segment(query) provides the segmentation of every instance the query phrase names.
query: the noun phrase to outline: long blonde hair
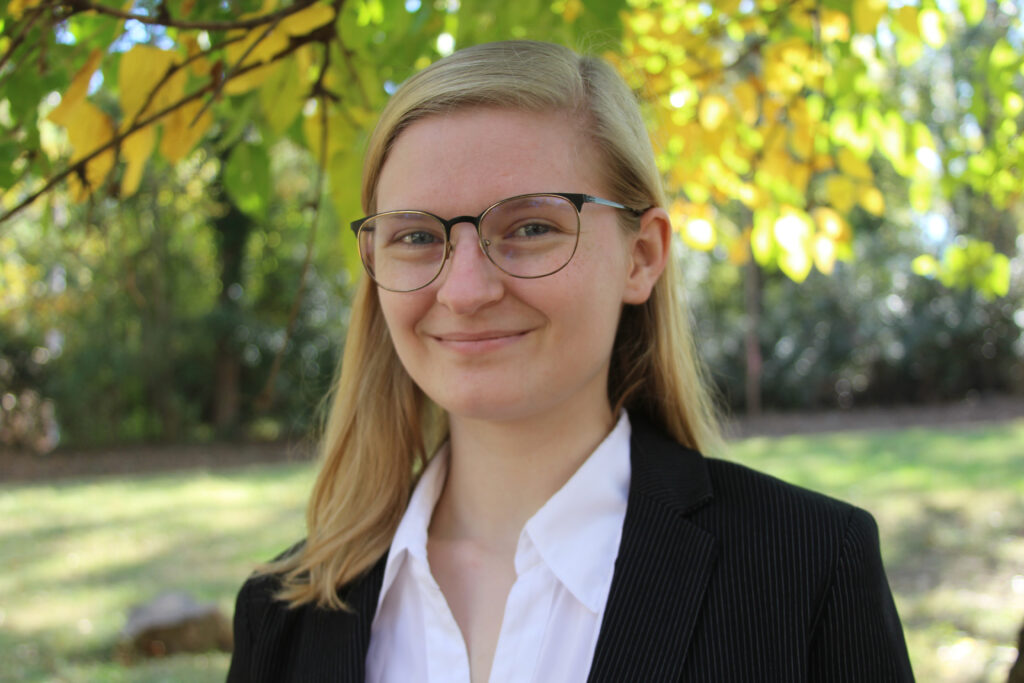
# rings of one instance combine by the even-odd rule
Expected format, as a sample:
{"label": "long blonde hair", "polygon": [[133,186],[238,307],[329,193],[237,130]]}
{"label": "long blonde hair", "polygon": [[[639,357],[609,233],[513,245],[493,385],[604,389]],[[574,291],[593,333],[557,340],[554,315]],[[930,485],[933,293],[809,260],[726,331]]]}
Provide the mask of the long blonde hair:
{"label": "long blonde hair", "polygon": [[[346,607],[337,590],[370,569],[386,552],[408,502],[416,476],[447,431],[445,416],[414,384],[397,357],[379,307],[374,286],[364,274],[355,297],[340,372],[334,385],[320,445],[321,466],[307,509],[308,534],[305,542],[285,557],[261,569],[281,576],[280,598],[294,606],[309,603],[336,609]],[[599,179],[614,200],[633,207],[665,206],[665,199],[650,140],[635,98],[610,65],[600,59],[578,55],[567,47],[531,41],[510,41],[471,46],[437,62],[404,82],[388,103],[369,141],[363,172],[362,199],[367,215],[375,212],[377,181],[395,139],[414,121],[460,109],[486,107],[567,114],[576,118],[600,161]],[[699,450],[716,450],[719,442],[718,426],[703,369],[695,350],[675,259],[671,260],[646,304],[624,307],[614,344],[608,390],[611,405],[655,424],[680,443]],[[624,230],[637,230],[638,219],[629,215],[622,219]]]}

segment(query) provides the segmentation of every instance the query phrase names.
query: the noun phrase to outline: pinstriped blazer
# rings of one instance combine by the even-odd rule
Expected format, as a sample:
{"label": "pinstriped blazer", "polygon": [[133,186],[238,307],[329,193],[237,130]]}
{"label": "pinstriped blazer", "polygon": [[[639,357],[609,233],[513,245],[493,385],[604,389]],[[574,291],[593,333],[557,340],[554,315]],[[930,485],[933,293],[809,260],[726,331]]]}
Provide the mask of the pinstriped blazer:
{"label": "pinstriped blazer", "polygon": [[[882,565],[875,523],[869,514],[850,505],[787,484],[734,463],[706,458],[675,443],[639,420],[634,420],[631,447],[632,476],[623,533],[605,614],[588,678],[592,682],[780,682],[877,683],[914,681],[902,630]],[[364,577],[341,589],[353,612],[338,612],[307,606],[291,610],[271,598],[277,584],[272,577],[250,578],[239,592],[234,619],[235,645],[228,682],[363,681],[370,631],[385,567],[384,557]]]}

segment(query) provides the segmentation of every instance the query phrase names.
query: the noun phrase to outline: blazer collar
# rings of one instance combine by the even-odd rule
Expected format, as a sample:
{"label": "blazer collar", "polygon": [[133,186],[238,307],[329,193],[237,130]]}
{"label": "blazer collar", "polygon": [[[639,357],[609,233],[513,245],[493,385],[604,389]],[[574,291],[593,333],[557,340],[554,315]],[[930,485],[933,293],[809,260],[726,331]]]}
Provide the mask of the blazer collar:
{"label": "blazer collar", "polygon": [[715,538],[686,518],[712,499],[712,485],[703,456],[670,440],[653,427],[635,419],[631,447],[632,474],[628,504],[619,553],[588,682],[635,680],[679,680],[717,554]]}
{"label": "blazer collar", "polygon": [[[360,682],[365,680],[365,661],[368,650],[373,618],[377,608],[377,600],[382,585],[387,557],[386,553],[368,572],[348,587],[342,589],[342,597],[351,609],[351,613],[323,610],[317,610],[316,618],[325,622],[320,628],[322,633],[335,633],[334,642],[329,649],[337,658],[336,664],[324,670],[341,672],[338,681]],[[337,632],[328,627],[328,623],[342,627],[341,632]]]}

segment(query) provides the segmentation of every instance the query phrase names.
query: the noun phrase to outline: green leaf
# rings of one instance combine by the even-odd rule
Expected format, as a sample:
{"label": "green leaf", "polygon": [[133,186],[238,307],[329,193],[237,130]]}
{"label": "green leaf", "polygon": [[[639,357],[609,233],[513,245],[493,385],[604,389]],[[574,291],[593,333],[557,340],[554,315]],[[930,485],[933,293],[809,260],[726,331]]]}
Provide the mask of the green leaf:
{"label": "green leaf", "polygon": [[260,104],[268,124],[273,132],[279,135],[287,129],[304,108],[306,91],[308,87],[305,80],[300,72],[297,60],[293,57],[284,62],[259,89]]}
{"label": "green leaf", "polygon": [[961,10],[968,25],[973,26],[978,24],[984,19],[986,12],[987,4],[986,0],[961,0]]}
{"label": "green leaf", "polygon": [[240,143],[233,146],[223,173],[225,187],[231,199],[239,209],[256,218],[265,217],[271,191],[270,164],[268,153],[262,145]]}
{"label": "green leaf", "polygon": [[930,277],[935,276],[939,269],[939,265],[936,259],[932,255],[923,254],[915,258],[912,262],[911,267],[913,272],[919,276]]}

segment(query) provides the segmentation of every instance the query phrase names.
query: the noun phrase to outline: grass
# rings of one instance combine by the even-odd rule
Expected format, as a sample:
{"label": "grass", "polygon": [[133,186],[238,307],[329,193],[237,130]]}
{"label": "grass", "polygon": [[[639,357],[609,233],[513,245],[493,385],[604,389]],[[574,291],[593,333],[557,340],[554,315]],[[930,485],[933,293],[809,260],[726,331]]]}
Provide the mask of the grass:
{"label": "grass", "polygon": [[[286,464],[220,471],[87,479],[44,485],[0,486],[0,681],[223,681],[228,655],[179,656],[127,666],[114,662],[113,650],[129,607],[167,590],[185,590],[231,614],[234,594],[254,562],[270,557],[302,535],[302,508],[313,477],[309,464]],[[954,682],[1003,681],[1015,651],[1012,641],[1024,609],[1024,420],[959,430],[919,429],[751,439],[734,444],[732,458],[782,478],[850,501],[871,510],[879,521],[887,566],[904,623],[918,680]]]}

